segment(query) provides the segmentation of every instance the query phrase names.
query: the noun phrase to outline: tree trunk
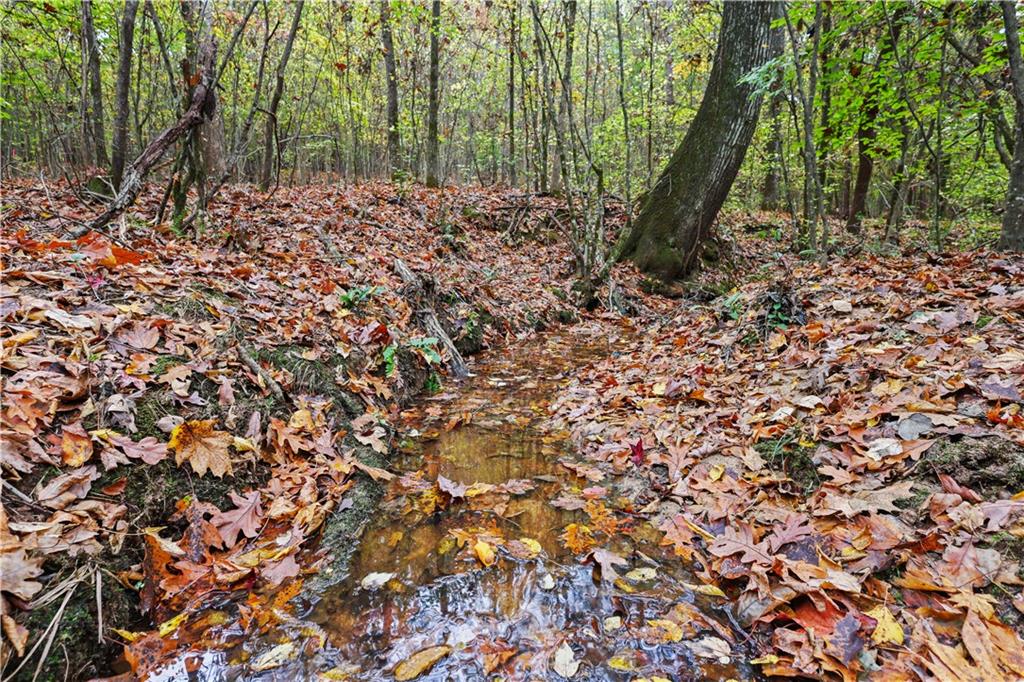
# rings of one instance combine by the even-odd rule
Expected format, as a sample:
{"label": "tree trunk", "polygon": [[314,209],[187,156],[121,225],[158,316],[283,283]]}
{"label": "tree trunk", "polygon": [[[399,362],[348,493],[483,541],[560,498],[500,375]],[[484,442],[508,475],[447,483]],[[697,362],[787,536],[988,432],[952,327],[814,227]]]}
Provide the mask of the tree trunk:
{"label": "tree trunk", "polygon": [[[560,134],[566,139],[566,128],[571,102],[571,93],[573,56],[577,5],[575,0],[564,0],[563,5],[565,33],[565,46],[563,70],[561,76],[561,94],[554,124],[556,129],[556,134]],[[562,192],[565,183],[562,177],[562,165],[556,162],[552,168],[552,176],[550,186],[550,191],[557,194]],[[557,71],[557,63],[554,67]]]}
{"label": "tree trunk", "polygon": [[138,8],[138,0],[126,0],[120,31],[119,61],[116,85],[116,110],[114,124],[112,148],[112,182],[115,190],[120,188],[127,150],[127,143],[129,104],[128,100],[130,87],[133,45],[135,21]]}
{"label": "tree trunk", "polygon": [[172,125],[155,138],[125,171],[120,188],[115,198],[103,213],[86,226],[75,231],[73,235],[78,238],[90,230],[98,230],[133,204],[142,188],[144,178],[171,146],[183,135],[212,116],[214,104],[213,90],[215,86],[214,77],[215,47],[212,35],[208,32],[205,40],[198,48],[197,70],[198,82],[192,90],[189,106],[181,117]]}
{"label": "tree trunk", "polygon": [[[858,141],[858,157],[854,188],[847,214],[846,230],[852,233],[859,233],[873,172],[873,149],[877,133],[876,120],[879,114],[879,98],[882,91],[888,86],[881,71],[895,46],[901,32],[902,21],[895,21],[890,29],[882,36],[880,53],[870,76],[871,80],[867,88],[866,103],[863,115],[858,125],[857,137]],[[901,6],[896,15],[898,20],[904,10]]]}
{"label": "tree trunk", "polygon": [[104,120],[101,79],[100,74],[99,53],[92,13],[92,0],[82,0],[82,28],[85,39],[85,45],[88,55],[88,72],[92,102],[91,114],[93,143],[96,165],[105,167],[109,165],[105,142]]}
{"label": "tree trunk", "polygon": [[781,46],[778,33],[771,28],[772,21],[781,14],[779,2],[725,2],[715,60],[700,107],[683,140],[647,196],[619,257],[632,259],[640,269],[668,280],[687,274],[697,265],[699,246],[710,234],[711,227],[733,183],[754,132],[761,104],[754,84],[740,82],[742,78],[777,55]]}
{"label": "tree trunk", "polygon": [[518,0],[510,6],[509,17],[508,68],[507,99],[507,133],[508,143],[507,176],[510,186],[515,186],[517,181],[517,172],[515,138],[515,61],[516,47],[515,34],[518,17]]}
{"label": "tree trunk", "polygon": [[397,73],[392,32],[390,21],[390,0],[381,0],[380,6],[381,24],[381,37],[384,56],[387,98],[387,134],[388,160],[391,176],[395,177],[396,172],[401,168],[400,157],[399,112],[399,105],[397,83]]}
{"label": "tree trunk", "polygon": [[433,0],[432,5],[430,36],[429,92],[428,111],[427,154],[427,176],[426,183],[428,187],[439,187],[439,151],[438,128],[439,100],[439,39],[441,4],[440,0]]}
{"label": "tree trunk", "polygon": [[282,56],[277,68],[275,88],[269,105],[265,131],[265,143],[260,182],[260,187],[264,192],[269,188],[274,166],[275,152],[278,148],[277,135],[277,111],[283,92],[285,71],[299,26],[305,0],[297,0],[293,17]]}
{"label": "tree trunk", "polygon": [[1016,132],[1013,158],[1010,170],[1006,204],[998,247],[1005,250],[1024,251],[1024,57],[1022,57],[1015,3],[1009,0],[1001,2],[1009,60],[1010,73],[1015,105]]}
{"label": "tree trunk", "polygon": [[761,208],[763,210],[778,210],[780,206],[780,180],[779,176],[783,147],[782,128],[780,116],[782,100],[782,96],[780,92],[772,97],[770,105],[771,132],[767,147],[768,168],[763,182]]}

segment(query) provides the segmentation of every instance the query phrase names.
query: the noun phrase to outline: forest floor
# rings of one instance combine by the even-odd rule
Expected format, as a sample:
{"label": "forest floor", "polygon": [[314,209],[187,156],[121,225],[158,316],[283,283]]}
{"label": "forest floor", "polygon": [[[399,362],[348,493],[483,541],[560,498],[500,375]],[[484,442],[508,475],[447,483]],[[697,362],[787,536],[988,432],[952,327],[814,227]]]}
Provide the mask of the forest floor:
{"label": "forest floor", "polygon": [[[156,187],[108,234],[67,240],[65,230],[96,212],[65,190],[26,182],[6,187],[2,231],[3,506],[0,515],[2,661],[14,679],[177,678],[197,671],[329,679],[478,679],[483,675],[592,679],[756,678],[1015,679],[1024,675],[1024,400],[1024,260],[981,250],[882,254],[852,241],[822,265],[781,252],[771,233],[787,229],[782,216],[728,216],[707,271],[667,299],[627,264],[614,269],[616,311],[581,312],[574,303],[571,255],[561,241],[558,201],[505,191],[368,184],[352,188],[309,186],[263,196],[243,186],[228,190],[198,238],[147,226],[161,197]],[[483,352],[465,383],[448,375],[446,350],[422,325],[428,307],[465,356]],[[396,258],[422,279],[418,288],[403,281]]]}

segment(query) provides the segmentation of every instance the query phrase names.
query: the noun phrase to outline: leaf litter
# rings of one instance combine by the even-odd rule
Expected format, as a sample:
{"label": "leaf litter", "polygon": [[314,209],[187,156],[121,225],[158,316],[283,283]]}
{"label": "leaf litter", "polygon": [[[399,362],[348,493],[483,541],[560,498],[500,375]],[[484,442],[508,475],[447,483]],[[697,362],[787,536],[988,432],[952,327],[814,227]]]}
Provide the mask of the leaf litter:
{"label": "leaf litter", "polygon": [[[673,679],[698,667],[709,677],[1015,679],[1024,674],[1021,634],[1024,491],[1021,326],[1024,268],[1019,260],[988,253],[849,257],[824,265],[779,259],[725,298],[674,300],[640,293],[640,278],[624,265],[614,271],[638,313],[632,320],[592,313],[574,327],[513,345],[476,366],[479,376],[412,406],[416,377],[439,370],[434,353],[409,351],[413,364],[395,363],[396,347],[425,348],[397,276],[377,254],[394,252],[454,292],[453,327],[470,336],[484,314],[484,342],[495,347],[563,305],[548,283],[568,288],[565,252],[549,244],[525,257],[490,226],[459,224],[474,238],[454,243],[379,184],[341,194],[325,188],[292,189],[261,209],[267,224],[253,231],[224,214],[229,231],[192,242],[161,235],[64,241],[46,214],[18,216],[4,231],[4,473],[14,490],[0,516],[4,636],[20,656],[29,639],[19,611],[60,587],[50,563],[62,555],[101,558],[139,536],[142,556],[116,576],[137,591],[148,628],[117,628],[127,666],[140,677],[224,666],[239,672],[315,670],[330,679],[364,679],[384,669],[397,680],[533,672],[566,678],[620,671],[640,679]],[[358,471],[386,485],[386,501],[366,531],[344,581],[302,610],[302,582],[333,550],[316,542],[332,511],[346,507]],[[202,482],[222,477],[226,484],[214,497],[181,494],[167,517],[137,528],[124,487],[134,468],[172,466]],[[459,205],[495,205],[501,194],[459,189],[447,197],[415,189],[413,202],[452,217]],[[987,453],[985,478],[957,465],[958,451]],[[397,447],[387,469],[361,455]],[[756,258],[767,248],[749,236],[740,248]],[[346,260],[329,256],[318,232],[325,231]],[[83,210],[67,195],[58,211],[72,216]],[[278,348],[296,362],[275,363]]]}

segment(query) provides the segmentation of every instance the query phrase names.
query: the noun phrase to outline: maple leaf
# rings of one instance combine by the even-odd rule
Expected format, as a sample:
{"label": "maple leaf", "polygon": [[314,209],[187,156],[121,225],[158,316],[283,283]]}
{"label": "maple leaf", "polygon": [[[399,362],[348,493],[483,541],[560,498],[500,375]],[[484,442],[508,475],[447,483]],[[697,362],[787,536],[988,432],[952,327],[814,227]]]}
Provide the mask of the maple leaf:
{"label": "maple leaf", "polygon": [[176,463],[180,466],[183,462],[188,461],[196,473],[201,476],[208,470],[217,477],[232,473],[231,461],[228,452],[228,447],[233,442],[230,433],[214,430],[216,420],[212,420],[188,421],[176,426],[172,432],[168,447],[175,452]]}
{"label": "maple leaf", "polygon": [[570,523],[565,527],[561,537],[564,546],[574,553],[581,554],[593,547],[594,541],[592,531],[586,525],[574,523]]}
{"label": "maple leaf", "polygon": [[641,437],[635,444],[630,444],[631,455],[631,459],[634,465],[638,467],[643,464],[645,457],[644,445]]}
{"label": "maple leaf", "polygon": [[234,492],[230,492],[229,496],[237,508],[214,515],[210,522],[217,526],[218,532],[226,547],[235,546],[239,532],[248,538],[253,538],[258,535],[262,520],[263,511],[261,505],[261,497],[259,491],[252,491],[242,497]]}

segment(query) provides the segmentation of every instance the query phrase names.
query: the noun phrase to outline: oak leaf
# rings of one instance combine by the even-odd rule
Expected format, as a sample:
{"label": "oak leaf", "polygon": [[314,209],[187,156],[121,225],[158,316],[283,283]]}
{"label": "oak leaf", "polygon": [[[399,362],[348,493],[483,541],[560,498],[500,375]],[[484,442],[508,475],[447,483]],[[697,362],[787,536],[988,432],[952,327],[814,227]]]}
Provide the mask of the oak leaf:
{"label": "oak leaf", "polygon": [[262,522],[263,511],[261,505],[261,497],[259,491],[251,491],[247,495],[242,496],[230,491],[229,496],[237,508],[217,514],[210,519],[217,528],[218,532],[226,547],[231,547],[236,544],[239,533],[250,539],[257,536]]}

